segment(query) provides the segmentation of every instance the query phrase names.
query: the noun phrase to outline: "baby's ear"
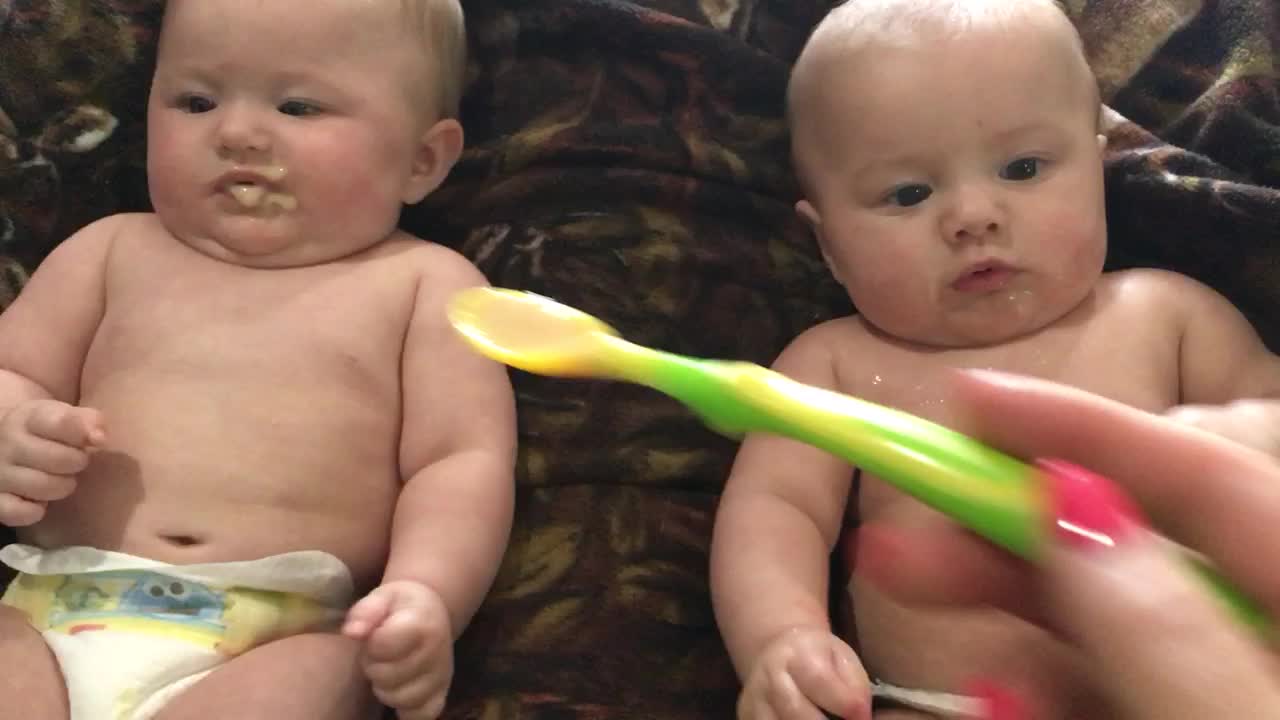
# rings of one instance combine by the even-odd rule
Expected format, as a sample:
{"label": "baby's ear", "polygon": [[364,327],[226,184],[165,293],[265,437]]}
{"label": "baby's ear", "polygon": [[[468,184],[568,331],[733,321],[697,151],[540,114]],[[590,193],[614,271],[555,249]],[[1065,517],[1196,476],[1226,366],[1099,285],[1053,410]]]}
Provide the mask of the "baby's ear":
{"label": "baby's ear", "polygon": [[821,224],[821,218],[815,207],[807,200],[802,199],[796,202],[795,209],[797,213],[810,227],[816,233],[820,232]]}
{"label": "baby's ear", "polygon": [[442,183],[459,157],[463,147],[464,135],[461,125],[455,119],[442,119],[429,128],[421,137],[416,148],[412,169],[402,199],[404,203],[412,205],[421,201]]}
{"label": "baby's ear", "polygon": [[837,281],[842,285],[845,285],[837,266],[829,253],[825,239],[821,217],[816,208],[809,201],[801,199],[795,205],[796,213],[809,225],[815,236],[824,262]]}

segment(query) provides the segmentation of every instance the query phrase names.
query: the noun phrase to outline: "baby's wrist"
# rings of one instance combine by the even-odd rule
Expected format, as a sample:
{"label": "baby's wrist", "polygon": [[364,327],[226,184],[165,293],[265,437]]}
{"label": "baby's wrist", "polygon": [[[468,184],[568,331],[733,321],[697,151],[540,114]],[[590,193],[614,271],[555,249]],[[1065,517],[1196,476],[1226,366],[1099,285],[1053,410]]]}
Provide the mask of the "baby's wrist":
{"label": "baby's wrist", "polygon": [[775,630],[760,643],[747,664],[748,671],[753,670],[763,657],[769,654],[772,649],[802,636],[812,634],[825,635],[832,635],[830,624],[814,622],[816,623],[797,623],[784,626]]}

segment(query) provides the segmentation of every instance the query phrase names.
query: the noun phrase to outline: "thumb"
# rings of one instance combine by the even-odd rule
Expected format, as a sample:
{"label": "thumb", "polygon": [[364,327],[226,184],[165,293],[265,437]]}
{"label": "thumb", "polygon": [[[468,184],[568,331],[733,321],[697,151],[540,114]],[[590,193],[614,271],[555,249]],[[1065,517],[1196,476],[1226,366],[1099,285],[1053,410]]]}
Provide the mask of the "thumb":
{"label": "thumb", "polygon": [[106,439],[106,427],[104,417],[101,411],[93,408],[77,407],[76,411],[80,418],[88,446],[95,448],[101,447]]}
{"label": "thumb", "polygon": [[101,411],[93,408],[83,407],[69,407],[56,426],[57,439],[75,446],[91,448],[101,446],[105,439],[105,423]]}
{"label": "thumb", "polygon": [[348,612],[342,630],[343,634],[354,639],[363,639],[367,637],[389,617],[393,609],[394,591],[382,586],[375,589],[355,604]]}
{"label": "thumb", "polygon": [[871,717],[870,694],[870,682],[865,670],[854,651],[847,644],[841,643],[833,649],[832,659],[837,676],[841,684],[840,699],[834,709],[839,712],[841,717],[857,720]]}

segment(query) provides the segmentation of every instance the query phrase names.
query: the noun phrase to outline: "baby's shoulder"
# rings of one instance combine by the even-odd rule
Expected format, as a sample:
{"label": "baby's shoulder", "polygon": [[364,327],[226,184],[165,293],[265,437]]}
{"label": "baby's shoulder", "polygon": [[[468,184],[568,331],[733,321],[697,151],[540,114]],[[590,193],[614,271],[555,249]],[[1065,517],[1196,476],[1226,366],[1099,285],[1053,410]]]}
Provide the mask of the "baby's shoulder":
{"label": "baby's shoulder", "polygon": [[455,293],[464,288],[488,284],[485,275],[462,254],[447,247],[403,233],[399,233],[381,247],[376,259],[377,272],[396,275],[395,282],[388,278],[375,284],[389,291],[393,288],[403,288],[418,313],[426,312],[426,317],[444,317],[438,310],[446,305]]}
{"label": "baby's shoulder", "polygon": [[149,212],[126,212],[108,216],[98,221],[93,224],[112,228],[126,237],[149,236],[158,233],[170,234],[157,215]]}
{"label": "baby's shoulder", "polygon": [[1207,303],[1218,301],[1219,295],[1206,285],[1188,276],[1166,270],[1143,268],[1112,272],[1103,275],[1098,286],[1098,294],[1104,309],[1125,313],[1133,312],[1166,314],[1182,312]]}
{"label": "baby's shoulder", "polygon": [[400,231],[383,245],[377,258],[388,261],[394,266],[408,270],[420,279],[429,283],[447,285],[460,282],[469,285],[476,284],[476,280],[483,280],[483,274],[463,254],[444,246]]}
{"label": "baby's shoulder", "polygon": [[880,357],[880,341],[859,316],[852,315],[829,320],[809,328],[793,339],[786,347],[775,363],[776,368],[783,371],[804,372],[808,369],[821,368],[838,387],[841,378],[849,375],[851,369],[864,365],[872,358]]}
{"label": "baby's shoulder", "polygon": [[793,339],[787,346],[783,353],[794,355],[824,354],[834,356],[857,350],[863,349],[875,339],[858,315],[849,315],[828,320],[808,328]]}
{"label": "baby's shoulder", "polygon": [[157,248],[166,247],[165,241],[176,240],[155,213],[139,212],[129,212],[110,215],[90,223],[70,237],[67,242],[78,241],[109,244],[111,257],[122,258],[129,264],[142,264],[155,255]]}
{"label": "baby's shoulder", "polygon": [[126,245],[131,238],[142,236],[146,239],[151,238],[153,234],[161,229],[155,215],[150,213],[118,213],[99,218],[85,225],[62,242],[66,245],[96,245],[109,244],[113,246]]}

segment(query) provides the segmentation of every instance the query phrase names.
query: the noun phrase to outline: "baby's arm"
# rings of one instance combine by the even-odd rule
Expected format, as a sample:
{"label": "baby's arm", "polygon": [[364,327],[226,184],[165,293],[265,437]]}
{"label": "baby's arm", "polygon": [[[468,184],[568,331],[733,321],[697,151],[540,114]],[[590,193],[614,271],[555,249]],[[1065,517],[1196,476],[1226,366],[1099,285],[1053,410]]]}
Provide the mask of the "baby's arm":
{"label": "baby's arm", "polygon": [[92,223],[63,242],[44,260],[15,301],[0,316],[0,523],[17,526],[34,523],[43,516],[45,503],[68,496],[74,489],[73,477],[88,461],[87,450],[105,439],[99,413],[77,406],[84,360],[104,311],[107,254],[125,216],[114,216]]}
{"label": "baby's arm", "polygon": [[1224,298],[1204,285],[1185,277],[1162,274],[1174,301],[1181,306],[1184,325],[1179,355],[1181,404],[1168,412],[1171,417],[1204,428],[1280,457],[1280,358],[1268,350],[1245,317]]}
{"label": "baby's arm", "polygon": [[382,586],[353,609],[346,628],[347,634],[366,639],[366,669],[381,700],[399,710],[401,718],[433,718],[441,710],[452,672],[452,643],[465,627],[493,581],[507,543],[512,520],[514,488],[515,421],[513,396],[505,368],[474,353],[448,324],[444,306],[456,290],[486,283],[482,275],[461,257],[443,248],[428,245],[403,359],[403,419],[400,460],[404,483],[394,516],[390,555]]}
{"label": "baby's arm", "polygon": [[[851,482],[851,467],[829,454],[792,440],[766,434],[749,435],[739,452],[717,510],[711,556],[711,588],[717,621],[744,688],[738,704],[739,718],[768,718],[817,717],[815,705],[842,717],[869,716],[867,678],[851,648],[832,633],[829,616],[828,593],[830,554],[839,536]],[[839,390],[828,342],[830,326],[819,326],[796,339],[775,362],[774,369],[802,382]]]}

